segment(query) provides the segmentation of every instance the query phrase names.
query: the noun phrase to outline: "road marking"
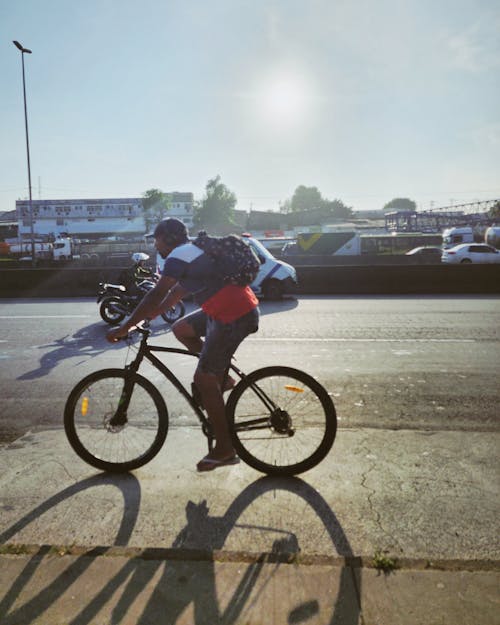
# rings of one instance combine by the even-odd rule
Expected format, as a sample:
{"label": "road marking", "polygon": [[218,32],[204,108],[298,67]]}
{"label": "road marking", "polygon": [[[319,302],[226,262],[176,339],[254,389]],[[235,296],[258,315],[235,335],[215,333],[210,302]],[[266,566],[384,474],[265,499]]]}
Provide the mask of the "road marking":
{"label": "road marking", "polygon": [[0,319],[49,319],[70,318],[88,318],[93,315],[0,315]]}
{"label": "road marking", "polygon": [[408,338],[404,339],[392,338],[316,338],[294,337],[282,338],[278,337],[274,338],[256,338],[250,337],[245,340],[248,341],[273,342],[279,341],[296,342],[381,342],[426,343],[430,342],[443,343],[473,343],[478,339],[431,338],[427,339],[423,338]]}

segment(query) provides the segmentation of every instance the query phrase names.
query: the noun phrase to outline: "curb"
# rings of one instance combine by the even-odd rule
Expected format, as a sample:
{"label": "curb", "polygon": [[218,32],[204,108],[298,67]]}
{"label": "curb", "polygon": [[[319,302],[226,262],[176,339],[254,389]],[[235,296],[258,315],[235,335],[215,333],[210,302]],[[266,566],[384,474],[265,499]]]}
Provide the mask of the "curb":
{"label": "curb", "polygon": [[276,563],[306,566],[324,566],[377,569],[387,572],[394,570],[425,570],[456,571],[500,571],[500,561],[480,559],[436,559],[392,557],[388,553],[385,557],[392,562],[391,566],[384,567],[376,564],[372,556],[334,556],[315,554],[285,553],[213,550],[215,551],[171,548],[147,548],[112,546],[98,546],[92,547],[76,545],[45,545],[7,543],[0,546],[0,556],[41,556],[51,555],[61,557],[65,556],[96,557],[124,557],[143,560],[204,561],[246,563]]}

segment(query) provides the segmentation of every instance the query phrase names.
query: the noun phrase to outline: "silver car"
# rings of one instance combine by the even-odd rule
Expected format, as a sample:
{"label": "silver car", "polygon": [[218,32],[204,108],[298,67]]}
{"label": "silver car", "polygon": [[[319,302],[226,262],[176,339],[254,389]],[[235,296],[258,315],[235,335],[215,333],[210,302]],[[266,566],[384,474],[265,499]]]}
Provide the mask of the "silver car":
{"label": "silver car", "polygon": [[483,244],[466,243],[457,245],[451,248],[443,250],[441,260],[445,263],[452,263],[456,264],[469,263],[480,263],[485,264],[500,263],[500,251],[489,245]]}

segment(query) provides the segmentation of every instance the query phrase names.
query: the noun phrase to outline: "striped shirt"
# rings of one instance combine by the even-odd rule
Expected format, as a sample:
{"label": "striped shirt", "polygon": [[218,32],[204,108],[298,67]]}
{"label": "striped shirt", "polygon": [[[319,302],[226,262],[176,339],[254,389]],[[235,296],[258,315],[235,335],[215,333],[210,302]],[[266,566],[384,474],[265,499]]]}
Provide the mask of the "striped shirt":
{"label": "striped shirt", "polygon": [[224,323],[229,323],[241,317],[251,311],[258,305],[258,301],[250,287],[246,286],[227,285],[216,270],[214,261],[202,250],[192,243],[186,243],[177,247],[170,253],[165,262],[162,274],[178,281],[181,286],[193,294],[195,301],[207,314],[215,319]]}

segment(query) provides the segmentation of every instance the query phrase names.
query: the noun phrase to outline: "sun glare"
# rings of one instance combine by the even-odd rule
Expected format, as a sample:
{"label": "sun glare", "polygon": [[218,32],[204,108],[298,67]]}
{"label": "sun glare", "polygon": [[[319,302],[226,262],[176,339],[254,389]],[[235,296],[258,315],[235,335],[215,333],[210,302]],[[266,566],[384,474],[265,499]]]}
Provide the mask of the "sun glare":
{"label": "sun glare", "polygon": [[270,78],[261,86],[258,102],[261,117],[268,123],[276,127],[283,127],[300,126],[307,116],[309,103],[311,94],[306,83],[300,77],[292,75],[283,75]]}

